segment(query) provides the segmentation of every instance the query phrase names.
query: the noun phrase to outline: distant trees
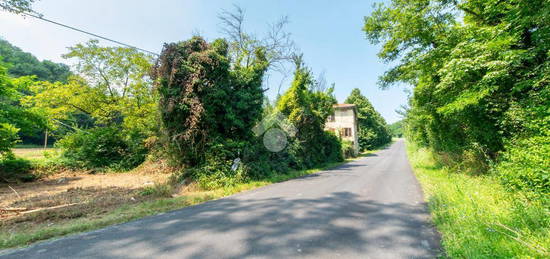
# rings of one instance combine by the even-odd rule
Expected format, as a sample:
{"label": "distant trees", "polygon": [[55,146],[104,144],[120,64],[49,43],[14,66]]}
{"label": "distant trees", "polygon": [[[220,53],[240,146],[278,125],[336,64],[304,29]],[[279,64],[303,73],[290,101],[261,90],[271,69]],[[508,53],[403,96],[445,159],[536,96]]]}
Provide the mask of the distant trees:
{"label": "distant trees", "polygon": [[3,62],[5,62],[8,68],[8,74],[13,77],[30,76],[35,76],[36,80],[54,82],[60,81],[61,82],[66,82],[68,78],[71,74],[70,69],[67,65],[59,63],[55,63],[48,60],[39,61],[36,57],[29,53],[23,51],[17,47],[10,44],[8,41],[0,39],[0,56]]}
{"label": "distant trees", "polygon": [[[547,109],[550,105],[550,61],[548,57],[550,49],[550,24],[548,20],[550,6],[546,0],[490,1],[454,1],[394,0],[388,5],[378,5],[371,15],[365,18],[364,30],[370,42],[383,45],[379,55],[383,60],[398,64],[379,79],[382,86],[405,82],[415,86],[406,120],[408,135],[411,139],[440,153],[454,158],[445,160],[451,162],[473,160],[478,166],[472,170],[484,172],[495,161],[502,161],[506,166],[494,167],[505,183],[513,188],[549,193],[550,187],[548,156],[538,152],[527,154],[528,150],[547,150],[550,142],[550,114]],[[525,171],[518,168],[530,168]]]}
{"label": "distant trees", "polygon": [[403,120],[399,120],[401,121],[398,121],[388,125],[388,129],[392,136],[395,137],[400,138],[404,136],[404,124]]}
{"label": "distant trees", "polygon": [[376,148],[390,142],[391,141],[391,137],[384,119],[374,108],[368,99],[362,95],[359,89],[355,88],[347,98],[344,103],[356,104],[358,115],[359,146],[361,150],[367,150]]}

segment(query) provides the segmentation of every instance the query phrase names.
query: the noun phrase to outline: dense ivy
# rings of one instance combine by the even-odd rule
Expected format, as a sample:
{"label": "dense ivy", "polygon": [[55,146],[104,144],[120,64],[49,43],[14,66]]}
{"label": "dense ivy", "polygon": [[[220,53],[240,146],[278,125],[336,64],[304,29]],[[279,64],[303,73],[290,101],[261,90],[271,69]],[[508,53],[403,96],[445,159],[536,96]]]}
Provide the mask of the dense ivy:
{"label": "dense ivy", "polygon": [[246,67],[236,63],[232,64],[228,54],[228,45],[226,41],[220,39],[210,43],[199,37],[195,37],[187,41],[176,43],[166,44],[154,72],[160,97],[159,104],[165,145],[173,155],[174,160],[181,164],[195,166],[204,163],[207,155],[206,150],[227,139],[238,141],[249,141],[252,135],[252,127],[259,121],[262,111],[263,91],[261,87],[263,75],[267,68],[267,62],[262,49],[257,49],[255,57]]}

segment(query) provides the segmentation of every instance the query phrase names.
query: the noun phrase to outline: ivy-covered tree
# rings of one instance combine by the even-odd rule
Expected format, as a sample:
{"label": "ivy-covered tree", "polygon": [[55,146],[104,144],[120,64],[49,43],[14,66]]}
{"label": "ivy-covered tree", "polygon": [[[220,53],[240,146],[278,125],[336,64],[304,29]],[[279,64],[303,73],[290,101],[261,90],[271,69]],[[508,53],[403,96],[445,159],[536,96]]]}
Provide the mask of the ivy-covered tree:
{"label": "ivy-covered tree", "polygon": [[227,139],[240,140],[248,140],[252,135],[251,129],[259,120],[262,112],[263,92],[261,87],[263,75],[268,65],[262,49],[257,49],[253,59],[245,65],[238,63],[233,65],[229,57],[229,46],[225,40],[219,39],[209,43],[200,37],[194,37],[187,41],[176,43],[166,44],[154,70],[154,76],[157,81],[157,87],[160,97],[159,105],[164,136],[164,143],[177,162],[191,166],[199,165],[205,160],[207,149]]}
{"label": "ivy-covered tree", "polygon": [[368,99],[362,95],[359,89],[355,88],[344,102],[347,103],[356,105],[358,116],[358,127],[359,149],[364,150],[373,149],[383,145],[391,141],[391,136],[388,130],[387,125],[384,119],[374,108]]}

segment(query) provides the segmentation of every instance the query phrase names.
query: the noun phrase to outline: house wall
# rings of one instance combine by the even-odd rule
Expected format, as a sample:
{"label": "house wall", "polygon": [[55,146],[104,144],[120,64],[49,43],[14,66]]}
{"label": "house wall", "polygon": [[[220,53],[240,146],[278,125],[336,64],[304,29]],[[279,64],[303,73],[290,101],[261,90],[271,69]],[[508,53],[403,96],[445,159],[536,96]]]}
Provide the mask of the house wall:
{"label": "house wall", "polygon": [[335,107],[334,118],[332,122],[330,116],[328,120],[325,124],[325,130],[332,131],[339,135],[340,129],[349,128],[351,129],[351,136],[347,137],[341,137],[345,140],[352,141],[354,145],[354,149],[357,155],[359,153],[357,119],[356,116],[355,108],[351,107],[344,107],[346,108],[339,107]]}

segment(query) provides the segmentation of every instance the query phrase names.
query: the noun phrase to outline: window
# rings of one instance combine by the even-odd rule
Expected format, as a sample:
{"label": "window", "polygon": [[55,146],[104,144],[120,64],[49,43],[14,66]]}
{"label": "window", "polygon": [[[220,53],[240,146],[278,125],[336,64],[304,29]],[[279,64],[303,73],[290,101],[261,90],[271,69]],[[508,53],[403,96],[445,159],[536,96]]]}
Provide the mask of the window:
{"label": "window", "polygon": [[351,128],[345,128],[344,135],[346,137],[351,137],[352,135],[352,133]]}
{"label": "window", "polygon": [[352,135],[352,133],[351,128],[342,128],[341,130],[340,128],[340,133],[341,137],[351,137]]}
{"label": "window", "polygon": [[330,122],[334,122],[335,120],[335,116],[336,115],[333,114],[329,115],[328,120]]}

